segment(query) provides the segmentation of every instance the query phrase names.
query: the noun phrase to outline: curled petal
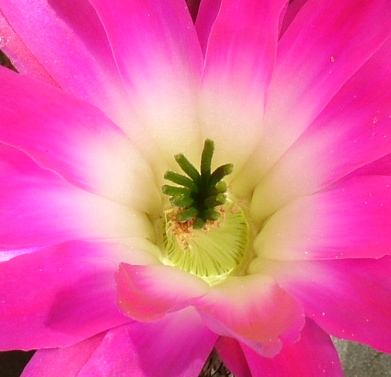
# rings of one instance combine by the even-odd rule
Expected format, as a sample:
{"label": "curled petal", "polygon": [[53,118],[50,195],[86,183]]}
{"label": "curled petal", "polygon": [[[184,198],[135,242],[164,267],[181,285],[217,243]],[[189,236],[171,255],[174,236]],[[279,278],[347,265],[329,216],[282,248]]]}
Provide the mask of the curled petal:
{"label": "curled petal", "polygon": [[176,311],[184,307],[191,305],[193,301],[207,292],[208,286],[203,280],[188,273],[173,267],[160,265],[141,266],[137,265],[121,264],[120,268],[117,274],[118,296],[119,305],[123,311],[131,317],[138,320],[147,321],[155,320],[164,316],[167,312]]}
{"label": "curled petal", "polygon": [[251,373],[251,377],[262,377],[266,376],[281,377],[342,377],[344,376],[337,352],[329,336],[314,323],[307,318],[306,325],[302,331],[300,340],[294,344],[285,346],[279,354],[273,358],[264,358],[245,346],[243,346],[244,351]]}
{"label": "curled petal", "polygon": [[302,308],[294,298],[276,284],[274,280],[266,276],[258,275],[228,278],[222,283],[211,288],[208,293],[195,304],[196,309],[201,313],[207,324],[212,330],[221,335],[235,338],[241,342],[246,344],[262,355],[273,356],[279,352],[283,341],[296,341],[304,322],[304,317]]}

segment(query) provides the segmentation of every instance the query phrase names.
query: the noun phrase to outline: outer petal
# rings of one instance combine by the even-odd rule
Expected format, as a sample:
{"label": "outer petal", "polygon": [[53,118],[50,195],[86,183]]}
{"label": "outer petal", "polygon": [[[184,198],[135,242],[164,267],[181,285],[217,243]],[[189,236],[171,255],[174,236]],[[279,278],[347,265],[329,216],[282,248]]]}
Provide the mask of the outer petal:
{"label": "outer petal", "polygon": [[146,266],[122,264],[117,274],[118,296],[119,304],[123,311],[133,318],[138,320],[145,321],[155,320],[162,317],[168,312],[177,310],[190,305],[196,298],[205,294],[208,289],[208,285],[202,280],[190,274],[173,267],[160,265],[152,266]]}
{"label": "outer petal", "polygon": [[[64,0],[55,1],[45,0],[0,0],[0,9],[10,26],[3,28],[0,35],[6,42],[6,51],[9,55],[20,72],[36,77],[43,78],[44,72],[66,91],[88,101],[103,110],[111,117],[120,123],[124,120],[126,109],[126,95],[108,43],[107,38],[94,10],[88,1]],[[37,66],[37,60],[41,66]]]}
{"label": "outer petal", "polygon": [[389,22],[391,14],[391,5],[388,0],[365,0],[360,2],[360,7],[353,1],[329,0],[325,1],[309,0],[302,8],[279,43],[277,61],[269,91],[265,131],[259,150],[264,158],[265,169],[271,166],[311,123],[341,87],[381,46],[390,33]]}
{"label": "outer petal", "polygon": [[390,137],[391,139],[391,96],[390,89],[391,65],[387,63],[391,60],[391,38],[389,38],[382,47],[346,84],[338,93],[308,129],[284,155],[261,181],[253,199],[265,202],[262,210],[266,213],[272,213],[278,207],[297,196],[314,192],[322,189],[354,170],[377,159],[391,152]]}
{"label": "outer petal", "polygon": [[281,348],[282,341],[296,341],[304,320],[302,308],[293,297],[283,290],[270,277],[259,275],[251,275],[253,276],[235,277],[227,278],[223,283],[212,287],[208,293],[195,304],[196,309],[201,313],[207,324],[214,332],[224,336],[233,337],[249,346],[262,355],[273,356],[279,352]]}
{"label": "outer petal", "polygon": [[391,176],[358,176],[342,182],[332,189],[299,199],[284,207],[271,216],[264,226],[255,240],[254,245],[257,254],[266,258],[283,260],[300,259],[374,258],[378,258],[390,253],[391,249],[391,239],[390,235],[391,223]]}
{"label": "outer petal", "polygon": [[220,337],[216,343],[215,347],[219,355],[229,370],[237,377],[245,377],[252,376],[246,359],[242,349],[239,342],[232,338],[224,337]]}
{"label": "outer petal", "polygon": [[57,89],[14,73],[6,69],[0,69],[0,109],[1,113],[0,128],[0,140],[23,150],[31,156],[41,165],[57,172],[73,184],[105,197],[145,211],[159,210],[160,196],[157,191],[152,173],[146,163],[140,156],[124,133],[103,114],[94,107]]}
{"label": "outer petal", "polygon": [[[155,164],[160,165],[162,157],[172,163],[174,151],[185,152],[193,158],[200,149],[199,127],[197,123],[196,98],[203,62],[201,51],[190,15],[183,0],[164,1],[142,0],[121,1],[109,2],[105,0],[90,0],[103,23],[117,63],[126,85],[133,107],[137,109],[142,120],[151,137],[151,145],[141,145],[149,155],[155,153]],[[159,149],[164,153],[158,155]]]}
{"label": "outer petal", "polygon": [[119,302],[122,309],[133,318],[140,320],[153,320],[162,317],[165,313],[178,310],[189,305],[195,306],[207,323],[211,330],[221,335],[238,337],[241,341],[248,342],[251,346],[266,354],[272,354],[279,351],[281,340],[296,340],[303,318],[301,308],[294,299],[266,277],[250,277],[232,278],[219,285],[209,288],[207,284],[200,279],[187,273],[168,266],[132,266],[123,264],[117,276]]}
{"label": "outer petal", "polygon": [[205,56],[207,48],[209,37],[214,23],[219,12],[221,5],[222,0],[202,0],[200,4],[198,13],[195,24],[199,41],[200,41],[201,47]]}
{"label": "outer petal", "polygon": [[283,18],[281,19],[280,38],[281,38],[295,18],[300,10],[305,4],[308,0],[293,0],[295,1],[290,1]]}
{"label": "outer petal", "polygon": [[4,350],[21,349],[32,349],[62,346],[77,342],[104,330],[128,322],[129,318],[121,314],[116,304],[114,273],[121,260],[126,260],[130,248],[116,245],[78,242],[70,242],[16,257],[7,262],[0,263],[0,318],[1,326],[0,349]]}
{"label": "outer petal", "polygon": [[391,257],[387,256],[378,260],[366,259],[353,259],[333,261],[305,262],[274,262],[260,261],[257,271],[265,271],[274,276],[277,281],[300,301],[304,307],[307,316],[311,318],[327,332],[339,338],[365,343],[381,351],[391,353],[391,336],[391,281],[390,277],[391,263]]}
{"label": "outer petal", "polygon": [[32,358],[22,373],[21,377],[74,377],[78,376],[80,371],[99,346],[104,337],[105,333],[102,333],[68,347],[52,349],[43,349],[36,351]]}
{"label": "outer petal", "polygon": [[315,324],[311,320],[307,320],[306,325],[302,332],[300,341],[292,345],[285,346],[281,352],[274,358],[265,358],[260,356],[250,349],[245,346],[243,347],[251,372],[251,377],[323,377],[342,377],[344,376],[338,356],[330,337]]}
{"label": "outer petal", "polygon": [[59,86],[59,85],[50,75],[42,65],[26,46],[23,41],[11,26],[5,17],[0,7],[0,50],[12,59],[14,66],[17,66],[20,72],[25,72],[24,64],[21,62],[27,62],[25,63],[29,68],[29,75],[52,85]]}
{"label": "outer petal", "polygon": [[201,0],[186,0],[186,4],[191,15],[193,22],[195,22],[198,12]]}
{"label": "outer petal", "polygon": [[391,174],[391,153],[390,153],[379,159],[354,171],[350,174],[345,177],[345,179],[349,179],[353,176],[371,175],[375,175],[390,176]]}
{"label": "outer petal", "polygon": [[[180,377],[197,376],[213,347],[217,337],[207,330],[193,310],[189,310],[170,314],[157,323],[149,324],[134,322],[111,330],[106,333],[98,346],[89,354],[90,345],[95,339],[85,341],[68,348],[53,350],[39,351],[26,369],[22,377],[36,377],[44,375],[48,377],[56,376],[67,377],[103,377],[112,376],[157,377],[176,376]],[[67,363],[75,357],[77,361],[81,361],[80,350],[89,358],[81,363],[76,373],[67,373]],[[47,363],[54,366],[51,374],[47,374]]]}
{"label": "outer petal", "polygon": [[[226,160],[227,155],[231,155],[237,167],[244,163],[259,140],[261,132],[266,93],[274,66],[276,55],[279,26],[279,18],[287,0],[277,0],[273,1],[263,0],[223,0],[219,11],[210,33],[207,47],[202,87],[201,108],[201,119],[204,135],[213,139],[218,143],[217,147]],[[218,163],[227,161],[215,161]]]}
{"label": "outer petal", "polygon": [[0,250],[6,250],[24,248],[35,248],[73,239],[102,239],[125,238],[134,236],[151,238],[150,224],[145,215],[134,210],[76,188],[65,181],[55,173],[41,168],[21,151],[0,144],[0,196],[1,200],[0,211]]}

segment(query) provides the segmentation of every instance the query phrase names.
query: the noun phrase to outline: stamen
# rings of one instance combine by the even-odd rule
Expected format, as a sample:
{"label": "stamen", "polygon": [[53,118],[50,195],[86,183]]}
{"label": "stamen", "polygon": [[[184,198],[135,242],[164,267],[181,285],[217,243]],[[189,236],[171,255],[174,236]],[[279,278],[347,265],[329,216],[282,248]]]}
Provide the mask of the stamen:
{"label": "stamen", "polygon": [[221,180],[233,171],[233,164],[226,164],[219,167],[212,173],[211,166],[214,150],[214,142],[208,138],[205,142],[201,157],[200,174],[182,153],[175,156],[177,163],[188,177],[172,171],[167,171],[164,178],[180,186],[163,185],[162,190],[164,194],[170,196],[170,201],[173,206],[180,208],[177,214],[178,221],[183,222],[191,221],[194,228],[199,229],[205,226],[208,221],[216,221],[220,215],[214,208],[223,205],[226,201],[226,195],[227,187],[226,183]]}
{"label": "stamen", "polygon": [[162,236],[158,238],[164,251],[162,261],[165,265],[171,265],[198,276],[210,284],[217,284],[223,279],[232,274],[240,273],[246,264],[249,255],[250,233],[250,228],[246,213],[245,202],[237,200],[227,192],[227,185],[222,179],[233,171],[233,164],[226,164],[219,167],[212,172],[212,161],[214,150],[214,143],[207,138],[202,152],[199,172],[182,153],[174,156],[185,175],[172,171],[166,171],[164,178],[176,185],[163,185],[162,190],[164,194],[168,196],[172,207],[165,211],[159,230]]}

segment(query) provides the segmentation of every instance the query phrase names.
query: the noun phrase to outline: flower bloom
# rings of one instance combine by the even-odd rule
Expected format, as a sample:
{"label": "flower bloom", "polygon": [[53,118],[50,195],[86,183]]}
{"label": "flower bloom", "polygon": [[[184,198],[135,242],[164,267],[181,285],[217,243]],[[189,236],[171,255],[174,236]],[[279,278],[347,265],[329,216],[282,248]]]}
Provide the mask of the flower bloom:
{"label": "flower bloom", "polygon": [[[0,44],[21,74],[0,69],[0,225],[0,350],[38,349],[22,376],[144,376],[197,376],[214,346],[230,370],[239,377],[256,376],[338,377],[343,375],[338,357],[328,334],[367,344],[383,352],[391,352],[391,232],[391,75],[390,2],[381,0],[293,0],[203,0],[194,25],[183,0],[92,0],[88,1],[0,0]],[[227,166],[227,170],[213,182],[219,166]]]}

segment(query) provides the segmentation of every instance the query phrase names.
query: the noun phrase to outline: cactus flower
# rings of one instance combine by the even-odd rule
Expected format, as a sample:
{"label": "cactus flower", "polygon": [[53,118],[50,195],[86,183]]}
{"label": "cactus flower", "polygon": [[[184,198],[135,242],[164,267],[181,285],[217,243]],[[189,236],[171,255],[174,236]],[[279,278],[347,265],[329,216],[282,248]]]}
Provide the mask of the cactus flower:
{"label": "cactus flower", "polygon": [[23,377],[198,376],[213,348],[236,377],[340,377],[344,374],[330,336],[360,342],[391,354],[391,28],[391,4],[384,0],[293,0],[202,0],[193,20],[184,0],[73,0],[0,0],[0,48],[8,55],[19,73],[0,68],[0,350],[38,350],[23,372]]}

